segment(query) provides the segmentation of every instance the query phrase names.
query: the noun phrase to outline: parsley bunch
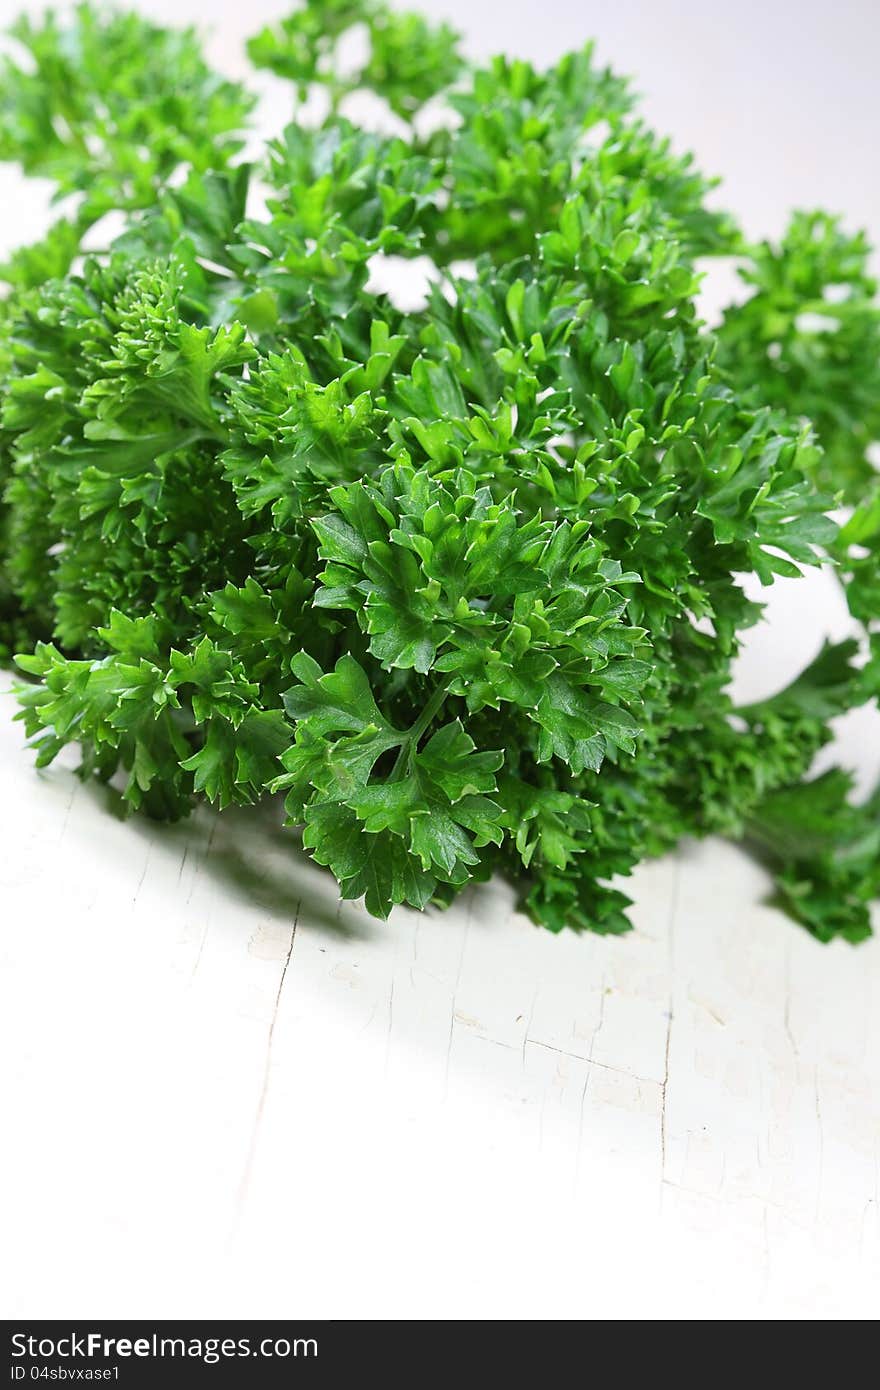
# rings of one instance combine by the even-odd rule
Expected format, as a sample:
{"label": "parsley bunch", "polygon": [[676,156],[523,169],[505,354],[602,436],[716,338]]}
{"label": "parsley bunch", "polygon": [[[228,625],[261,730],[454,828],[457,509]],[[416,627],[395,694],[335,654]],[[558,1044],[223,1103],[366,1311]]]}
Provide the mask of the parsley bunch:
{"label": "parsley bunch", "polygon": [[[20,22],[12,32],[29,61],[7,58],[0,79],[0,156],[53,180],[68,209],[42,242],[10,257],[0,309],[0,645],[32,679],[19,694],[39,764],[77,742],[84,774],[116,780],[128,806],[176,818],[204,797],[222,807],[284,791],[288,821],[349,897],[384,917],[394,904],[448,904],[467,883],[507,874],[536,923],[617,933],[628,926],[619,877],[684,836],[717,832],[750,842],[775,870],[781,902],[819,938],[863,938],[880,884],[880,792],[856,805],[847,772],[810,773],[835,718],[880,691],[880,488],[870,452],[880,434],[880,315],[865,242],[822,213],[797,214],[779,245],[747,246],[732,219],[706,206],[711,183],[639,120],[627,82],[597,65],[589,46],[542,73],[520,60],[468,66],[452,31],[373,0],[305,0],[290,17],[251,40],[251,60],[288,80],[306,105],[253,166],[241,157],[251,97],[206,68],[195,36],[80,5],[69,24]],[[741,581],[751,573],[764,585],[822,563],[834,564],[864,638],[805,652],[802,676],[769,700],[737,710],[727,690],[743,632],[762,615]],[[741,255],[748,297],[709,332],[694,306],[704,257]],[[408,309],[380,287],[400,257],[429,268],[423,306]],[[81,253],[108,211],[123,213],[124,229],[105,250]],[[350,120],[364,89],[384,112],[379,133]],[[356,28],[363,57],[338,61]]]}

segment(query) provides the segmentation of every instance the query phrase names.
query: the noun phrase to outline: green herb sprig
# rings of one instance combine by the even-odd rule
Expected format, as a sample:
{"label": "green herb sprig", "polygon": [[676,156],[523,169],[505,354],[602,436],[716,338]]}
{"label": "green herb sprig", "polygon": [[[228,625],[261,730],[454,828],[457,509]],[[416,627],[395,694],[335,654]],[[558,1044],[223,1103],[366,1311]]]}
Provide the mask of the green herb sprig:
{"label": "green herb sprig", "polygon": [[[880,692],[880,492],[873,453],[880,430],[880,315],[866,241],[823,213],[797,213],[780,244],[747,245],[731,217],[706,207],[711,183],[636,117],[628,84],[597,64],[590,45],[542,73],[521,60],[469,66],[452,31],[372,0],[309,0],[248,44],[252,61],[293,82],[291,104],[324,90],[323,117],[294,119],[253,166],[241,160],[252,97],[206,68],[195,36],[81,5],[68,23],[20,21],[12,31],[30,61],[7,57],[0,79],[0,156],[53,180],[68,209],[42,242],[9,258],[0,313],[0,650],[28,674],[20,713],[43,765],[68,743],[80,745],[83,775],[122,779],[124,802],[157,817],[183,816],[203,797],[222,807],[280,793],[309,853],[373,913],[449,902],[469,883],[505,873],[538,924],[617,933],[629,926],[618,878],[687,835],[722,833],[751,844],[775,871],[780,902],[819,939],[865,937],[880,884],[880,790],[858,805],[847,772],[812,773],[837,717]],[[768,701],[736,709],[729,694],[732,661],[763,608],[742,587],[750,573],[766,585],[821,564],[834,565],[863,638],[805,651],[801,677]],[[695,307],[705,257],[739,254],[747,296],[710,332]],[[406,308],[377,287],[389,257],[431,266],[422,308]],[[82,240],[112,210],[125,224],[104,251],[82,254]],[[385,107],[390,135],[353,123],[359,91]],[[359,65],[339,67],[340,46],[357,27],[366,51]]]}

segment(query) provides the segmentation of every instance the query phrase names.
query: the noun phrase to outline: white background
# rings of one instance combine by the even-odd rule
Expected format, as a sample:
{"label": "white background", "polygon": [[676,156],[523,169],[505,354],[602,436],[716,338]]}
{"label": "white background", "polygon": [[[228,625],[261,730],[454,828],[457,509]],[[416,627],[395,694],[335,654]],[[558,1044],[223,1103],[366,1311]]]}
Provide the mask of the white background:
{"label": "white background", "polygon": [[[765,904],[766,878],[734,848],[710,842],[643,869],[634,879],[636,933],[619,941],[542,934],[515,913],[504,886],[481,888],[445,915],[399,913],[385,926],[337,900],[332,883],[293,848],[274,813],[200,814],[182,828],[118,822],[99,788],[81,785],[65,766],[35,774],[18,726],[0,719],[0,1048],[5,1139],[2,1152],[0,1308],[6,1316],[723,1317],[875,1317],[880,1293],[880,945],[822,948]],[[778,233],[791,206],[826,205],[879,232],[876,89],[880,18],[873,2],[687,4],[458,1],[421,7],[458,23],[478,57],[501,47],[543,62],[594,34],[603,59],[637,75],[647,117],[726,179],[723,197],[753,235]],[[847,622],[833,580],[821,575],[779,585],[736,676],[740,694],[774,690]],[[140,8],[163,19],[211,22],[211,58],[232,74],[244,73],[239,42],[284,6],[155,1]],[[46,221],[46,192],[0,167],[0,251],[39,233]],[[864,713],[842,722],[840,754],[866,778],[878,769],[877,720]],[[710,313],[732,277],[722,270],[706,290]],[[0,0],[4,22],[21,7]]]}

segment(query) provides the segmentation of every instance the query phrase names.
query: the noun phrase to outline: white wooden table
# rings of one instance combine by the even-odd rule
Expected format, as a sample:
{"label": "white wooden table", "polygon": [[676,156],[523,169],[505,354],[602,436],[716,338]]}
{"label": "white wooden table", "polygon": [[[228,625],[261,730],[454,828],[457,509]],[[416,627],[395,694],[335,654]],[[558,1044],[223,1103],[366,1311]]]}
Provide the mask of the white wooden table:
{"label": "white wooden table", "polygon": [[[880,942],[823,949],[764,903],[764,874],[729,845],[706,843],[642,869],[634,881],[636,933],[621,940],[543,934],[515,913],[503,886],[483,887],[445,915],[399,912],[384,926],[350,904],[339,910],[333,883],[298,852],[274,814],[199,815],[174,829],[113,819],[102,789],[81,785],[64,765],[37,775],[0,698],[0,1229],[0,1309],[6,1316],[727,1317],[875,1317],[880,1307]],[[787,8],[743,0],[724,21],[698,0],[683,0],[676,21],[647,1],[548,0],[536,29],[533,4],[515,2],[505,12],[504,46],[544,60],[596,32],[603,57],[637,73],[650,119],[696,149],[704,167],[729,174],[728,199],[753,234],[778,232],[787,208],[821,201],[880,227],[878,184],[863,177],[876,144],[876,11],[860,0],[800,7],[796,33]],[[776,688],[846,621],[828,580],[776,585],[769,625],[755,630],[737,684],[745,699]],[[1,250],[40,232],[47,219],[44,193],[0,168]],[[212,4],[213,59],[238,73],[238,42],[284,6]],[[497,48],[497,5],[471,0],[424,1],[465,26],[473,53]],[[855,715],[841,727],[842,755],[867,776],[878,764],[877,720]],[[207,18],[201,0],[142,0],[140,7],[164,19]],[[4,23],[21,5],[0,0]]]}
{"label": "white wooden table", "polygon": [[37,775],[21,748],[20,728],[0,719],[0,741],[2,1112],[7,1119],[2,1158],[3,1310],[6,1315],[241,1315],[580,1317],[871,1316],[879,1309],[880,944],[823,949],[765,905],[763,873],[725,844],[694,846],[637,874],[636,933],[618,940],[541,933],[513,911],[504,887],[481,888],[447,914],[398,913],[385,925],[336,900],[333,884],[290,843],[274,815],[204,814],[172,829],[112,817],[105,792],[59,768]]}

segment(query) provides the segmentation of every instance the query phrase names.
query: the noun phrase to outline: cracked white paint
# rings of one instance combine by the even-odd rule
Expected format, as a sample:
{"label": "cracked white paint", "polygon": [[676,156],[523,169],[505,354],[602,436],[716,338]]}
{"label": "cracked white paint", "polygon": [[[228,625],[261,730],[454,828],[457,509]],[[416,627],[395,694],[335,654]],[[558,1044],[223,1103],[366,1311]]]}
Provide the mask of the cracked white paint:
{"label": "cracked white paint", "polygon": [[[506,888],[481,888],[444,916],[399,913],[385,926],[338,902],[331,881],[301,857],[269,817],[204,813],[173,829],[113,819],[101,789],[80,786],[63,767],[36,775],[8,718],[0,701],[0,1036],[2,1311],[7,1315],[411,1316],[877,1316],[880,1287],[880,942],[822,950],[762,903],[764,875],[731,847],[708,843],[642,869],[635,881],[637,933],[622,941],[541,934],[515,914]],[[532,4],[506,7],[503,44],[543,62],[596,31],[603,57],[638,75],[650,118],[696,148],[703,167],[728,175],[727,196],[754,236],[777,231],[787,208],[823,200],[859,225],[880,226],[879,184],[862,176],[876,145],[874,7],[802,5],[795,32],[785,8],[744,0],[723,20],[700,0],[686,0],[675,32],[688,34],[686,84],[664,8],[639,0],[609,8],[547,0],[536,29]],[[772,588],[774,622],[750,633],[753,660],[737,674],[742,700],[776,689],[823,637],[846,633],[845,607],[831,584],[817,576]],[[0,254],[43,230],[50,217],[45,183],[26,183],[0,168],[0,201],[15,211],[0,227]],[[277,15],[275,0],[212,7],[212,60],[241,73],[240,39]],[[477,54],[497,47],[497,4],[443,0]],[[880,745],[860,713],[841,723],[843,753],[868,776]],[[196,0],[140,0],[139,8],[165,19],[205,18]],[[265,77],[268,125],[287,119],[290,97]],[[747,128],[729,117],[749,91]],[[717,276],[704,299],[711,313],[722,299]],[[835,80],[847,99],[824,99]],[[716,63],[721,23],[726,63]],[[5,18],[21,0],[0,0]]]}
{"label": "cracked white paint", "polygon": [[4,1311],[13,1314],[240,1314],[584,1316],[842,1315],[877,1312],[879,1287],[878,1140],[880,1133],[880,944],[822,949],[763,903],[764,874],[730,846],[713,842],[643,868],[636,880],[636,934],[620,940],[542,934],[517,915],[505,886],[479,888],[448,914],[399,913],[386,925],[337,900],[331,881],[303,857],[271,813],[198,814],[188,825],[164,828],[108,815],[106,791],[78,783],[64,767],[37,774],[21,748],[21,727],[0,718],[2,873],[2,1098],[8,1128],[3,1153]]}

